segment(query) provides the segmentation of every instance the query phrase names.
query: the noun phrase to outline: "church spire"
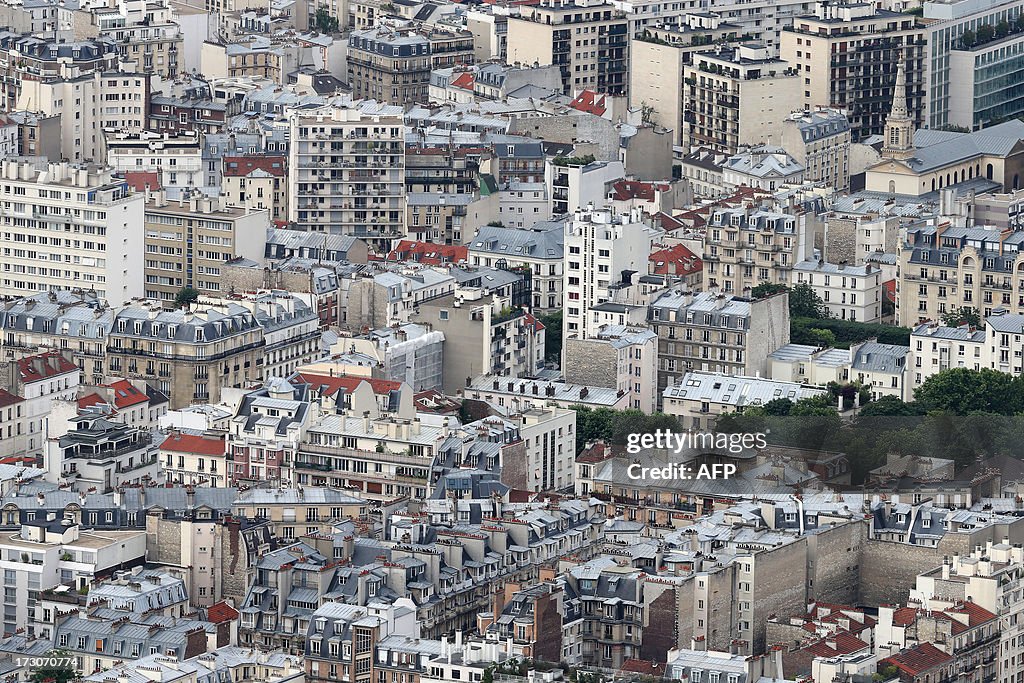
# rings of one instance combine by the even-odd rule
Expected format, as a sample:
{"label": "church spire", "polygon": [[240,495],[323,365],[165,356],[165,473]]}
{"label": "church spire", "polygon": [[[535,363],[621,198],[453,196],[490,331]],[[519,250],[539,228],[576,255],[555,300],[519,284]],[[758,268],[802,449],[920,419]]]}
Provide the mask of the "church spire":
{"label": "church spire", "polygon": [[902,52],[898,52],[897,57],[897,69],[892,106],[885,125],[885,138],[882,150],[882,157],[894,159],[905,159],[913,156],[913,120],[909,115],[906,94],[906,72]]}

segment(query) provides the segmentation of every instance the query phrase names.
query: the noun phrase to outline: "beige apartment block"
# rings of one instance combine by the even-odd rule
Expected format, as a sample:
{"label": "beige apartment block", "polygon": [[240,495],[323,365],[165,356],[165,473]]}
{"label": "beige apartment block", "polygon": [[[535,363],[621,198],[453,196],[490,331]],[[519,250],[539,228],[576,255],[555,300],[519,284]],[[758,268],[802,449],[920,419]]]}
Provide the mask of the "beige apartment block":
{"label": "beige apartment block", "polygon": [[221,269],[225,262],[237,257],[260,260],[264,257],[267,229],[270,224],[269,210],[252,211],[245,208],[226,207],[219,198],[210,198],[197,194],[175,201],[168,201],[163,192],[149,194],[145,210],[145,297],[170,305],[181,288],[191,287],[203,294],[221,294]]}
{"label": "beige apartment block", "polygon": [[821,105],[847,111],[853,141],[857,142],[869,136],[882,134],[895,80],[897,62],[902,58],[907,67],[906,82],[911,86],[908,92],[909,111],[913,117],[914,127],[921,127],[924,115],[925,31],[914,15],[879,9],[869,3],[843,4],[818,3],[814,13],[794,18],[792,29],[781,32],[780,56],[797,70],[800,86],[791,108],[809,110]]}
{"label": "beige apartment block", "polygon": [[735,47],[720,46],[717,50],[693,54],[692,63],[683,67],[688,144],[705,146],[718,151],[735,154],[740,145],[764,141],[773,137],[777,141],[781,138],[782,122],[791,112],[799,96],[800,80],[788,62],[771,57],[766,46],[755,43],[745,43]]}
{"label": "beige apartment block", "polygon": [[510,16],[508,20],[507,62],[554,64],[561,66],[563,94],[574,95],[586,89],[613,95],[625,94],[627,90],[629,51],[628,20],[626,15],[612,5],[598,0],[575,0],[574,3],[552,4],[523,7],[520,16]]}

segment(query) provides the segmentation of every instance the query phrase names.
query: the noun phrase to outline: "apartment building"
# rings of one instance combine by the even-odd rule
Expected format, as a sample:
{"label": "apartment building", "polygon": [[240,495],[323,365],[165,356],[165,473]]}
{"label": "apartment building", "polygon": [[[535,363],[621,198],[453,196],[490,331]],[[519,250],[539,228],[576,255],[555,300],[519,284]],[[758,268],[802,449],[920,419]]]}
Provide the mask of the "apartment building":
{"label": "apartment building", "polygon": [[675,383],[667,387],[663,394],[663,412],[677,417],[684,428],[696,430],[713,430],[717,417],[723,414],[737,412],[741,407],[762,405],[778,399],[787,399],[795,403],[802,399],[827,395],[827,390],[798,383],[696,371],[688,371]]}
{"label": "apartment building", "polygon": [[987,340],[988,335],[985,329],[975,329],[965,326],[955,328],[947,327],[935,322],[925,322],[912,329],[910,340],[910,358],[907,365],[912,374],[910,379],[912,388],[918,387],[930,377],[943,371],[954,368],[964,368],[978,370],[984,367],[990,367]]}
{"label": "apartment building", "polygon": [[726,294],[741,295],[764,282],[786,284],[791,281],[791,273],[795,264],[812,257],[816,234],[820,229],[817,217],[811,212],[785,213],[778,209],[746,207],[721,207],[714,209],[705,227],[703,261],[703,290],[719,287]]}
{"label": "apartment building", "polygon": [[204,41],[201,50],[201,67],[204,75],[211,78],[269,79],[277,84],[285,84],[287,75],[298,67],[298,51],[294,45],[261,35],[248,34],[239,37],[237,42]]}
{"label": "apartment building", "polygon": [[476,266],[497,267],[500,263],[512,267],[524,267],[531,270],[533,291],[531,305],[533,310],[540,312],[557,309],[563,305],[564,257],[565,226],[563,221],[544,221],[528,229],[487,226],[482,227],[473,239],[467,243],[470,262]]}
{"label": "apartment building", "polygon": [[549,381],[534,379],[521,379],[499,378],[492,375],[482,375],[474,378],[457,392],[461,397],[482,400],[497,406],[499,411],[519,412],[535,408],[550,406],[569,408],[580,405],[592,408],[608,408],[616,410],[624,410],[630,407],[629,395],[625,392],[605,387],[578,385],[562,381]]}
{"label": "apartment building", "polygon": [[544,327],[513,298],[485,292],[485,287],[457,288],[454,293],[422,302],[410,318],[410,322],[428,324],[444,334],[442,392],[451,393],[465,385],[466,378],[482,374],[493,374],[512,378],[536,375],[540,368],[537,351],[543,344]]}
{"label": "apartment building", "polygon": [[404,179],[405,128],[401,115],[368,115],[354,109],[328,107],[294,114],[290,119],[289,170],[289,220],[300,230],[351,235],[365,240],[380,253],[388,253],[395,242],[406,235],[406,209]]}
{"label": "apartment building", "polygon": [[365,30],[354,31],[349,40],[348,57],[348,81],[355,97],[374,99],[388,104],[429,103],[428,91],[432,70],[452,67],[473,63],[473,34],[466,30],[418,27],[410,23],[390,20]]}
{"label": "apartment building", "polygon": [[575,213],[572,219],[566,222],[564,242],[566,257],[563,291],[564,301],[563,336],[574,335],[582,339],[588,337],[588,323],[591,317],[590,308],[612,299],[611,288],[630,277],[625,273],[646,273],[653,243],[663,232],[639,221],[639,213],[617,216],[609,210],[595,210],[590,207]]}
{"label": "apartment building", "polygon": [[825,107],[793,113],[783,121],[781,145],[804,169],[803,176],[805,180],[824,183],[838,191],[849,190],[851,133],[849,120],[843,112]]}
{"label": "apartment building", "polygon": [[766,374],[768,355],[789,342],[788,294],[781,294],[755,300],[744,299],[727,294],[697,293],[677,288],[668,290],[650,304],[649,321],[651,329],[658,337],[657,391],[659,396],[678,383],[679,378],[692,370],[741,376],[760,376]]}
{"label": "apartment building", "polygon": [[23,296],[42,291],[54,291],[75,288],[95,290],[97,296],[116,305],[142,295],[142,285],[135,270],[142,259],[142,239],[137,227],[142,221],[143,196],[130,194],[126,182],[112,178],[108,171],[73,167],[64,162],[40,165],[30,162],[4,161],[2,165],[3,186],[0,190],[0,198],[5,210],[0,222],[3,227],[3,278],[0,293],[9,296]]}
{"label": "apartment building", "polygon": [[987,228],[960,228],[925,223],[908,227],[899,249],[896,297],[896,317],[900,325],[911,327],[930,320],[938,320],[945,313],[964,307],[977,309],[983,318],[987,318],[997,308],[1004,308],[1010,312],[1024,312],[1024,280],[1019,277],[1021,245],[1024,241],[1024,233],[1003,231]]}
{"label": "apartment building", "polygon": [[660,365],[658,355],[658,335],[643,326],[602,325],[593,336],[585,339],[572,336],[564,338],[565,358],[562,369],[565,380],[572,384],[605,387],[628,394],[630,407],[648,413],[655,412],[658,402],[658,386],[657,375]]}
{"label": "apartment building", "polygon": [[549,2],[525,8],[519,14],[508,16],[507,43],[507,62],[555,64],[561,68],[562,94],[574,96],[583,90],[623,96],[627,91],[627,77],[629,70],[629,22],[625,14],[611,4],[598,0],[575,0],[571,3]]}
{"label": "apartment building", "polygon": [[174,20],[172,7],[168,4],[148,2],[144,0],[128,0],[115,7],[101,7],[93,10],[100,37],[110,38],[117,43],[123,59],[134,63],[141,73],[153,73],[167,79],[174,79],[183,65],[183,59],[178,61],[184,42],[183,29]]}
{"label": "apartment building", "polygon": [[971,1],[958,0],[926,7],[923,16],[925,22],[924,37],[929,49],[927,77],[924,100],[927,128],[937,128],[952,124],[976,130],[1001,120],[1014,119],[1021,106],[1011,83],[998,75],[1019,68],[1022,40],[1019,34],[994,39],[986,43],[965,45],[962,39],[968,30],[977,36],[978,29],[986,25],[994,28],[1004,20],[1011,28],[1021,15],[1024,1],[999,2],[995,0]]}
{"label": "apartment building", "polygon": [[[606,205],[608,194],[612,184],[623,179],[626,175],[622,161],[595,161],[588,163],[576,158],[557,158],[548,160],[545,172],[546,195],[549,203],[549,212],[551,216],[560,216],[590,205],[601,207]],[[513,207],[517,211],[524,208],[517,197]]]}
{"label": "apartment building", "polygon": [[155,383],[170,400],[169,408],[173,410],[195,403],[216,403],[220,401],[222,388],[242,386],[260,378],[265,360],[263,353],[265,343],[262,329],[253,313],[246,308],[232,303],[216,306],[197,305],[188,310],[163,310],[158,302],[140,301],[119,310],[107,340],[108,373],[116,376],[139,377]]}
{"label": "apartment building", "polygon": [[5,111],[16,111],[20,108],[17,104],[24,86],[33,87],[33,80],[75,79],[95,73],[108,73],[118,70],[120,58],[116,43],[110,39],[88,40],[62,44],[53,37],[6,31],[0,38],[0,53],[3,57],[4,66],[0,70],[0,89]]}
{"label": "apartment building", "polygon": [[165,482],[195,485],[206,485],[212,487],[223,487],[228,485],[228,460],[224,435],[211,433],[193,434],[173,432],[159,446],[158,458]]}
{"label": "apartment building", "polygon": [[[85,589],[98,577],[123,566],[144,562],[146,550],[146,533],[140,530],[110,531],[86,531],[77,522],[64,525],[54,518],[40,517],[23,523],[15,534],[5,534],[0,541],[0,553],[5,565],[4,630],[13,633],[21,629],[28,630],[39,606],[42,591],[66,584],[78,589]],[[80,496],[84,503],[85,493]]]}
{"label": "apartment building", "polygon": [[277,538],[290,539],[305,535],[327,534],[333,523],[347,519],[355,519],[367,515],[368,501],[338,489],[321,486],[310,488],[289,488],[279,489],[251,488],[240,492],[231,505],[231,514],[251,520],[263,520],[269,522]]}
{"label": "apartment building", "polygon": [[785,185],[801,185],[804,179],[804,167],[783,148],[766,145],[759,145],[751,148],[744,148],[725,159],[722,165],[722,179],[726,192],[733,193],[740,187],[747,187],[772,192],[780,189]]}
{"label": "apartment building", "polygon": [[968,554],[943,558],[942,565],[918,575],[915,588],[911,589],[910,600],[919,603],[927,609],[939,611],[953,609],[955,613],[961,605],[973,604],[999,617],[997,631],[1000,638],[996,660],[996,680],[1000,683],[1014,683],[1024,672],[1024,664],[1020,656],[1020,642],[1024,605],[1017,597],[1022,584],[1021,566],[1024,561],[1021,549],[1003,541],[997,543],[989,541],[983,547],[976,547]]}
{"label": "apartment building", "polygon": [[[687,146],[685,108],[686,89],[681,77],[685,65],[692,64],[694,55],[699,52],[706,52],[709,39],[712,43],[733,42],[739,38],[741,27],[724,19],[719,14],[709,13],[686,13],[674,23],[667,21],[659,26],[648,24],[642,32],[634,32],[630,42],[629,100],[631,108],[651,107],[651,122],[673,131],[673,145],[680,147]],[[673,78],[665,78],[668,73]]]}
{"label": "apartment building", "polygon": [[14,424],[15,431],[21,430],[10,439],[19,443],[22,454],[32,457],[43,456],[49,437],[62,432],[50,430],[51,415],[55,401],[73,402],[77,399],[81,378],[81,371],[70,359],[70,353],[54,350],[0,363],[0,377],[6,390],[21,400],[15,410],[23,419],[21,426]]}
{"label": "apartment building", "polygon": [[106,154],[106,139],[114,133],[137,135],[145,129],[149,106],[150,88],[149,74],[142,72],[113,71],[72,78],[57,78],[47,81],[31,79],[25,81],[18,102],[19,108],[32,110],[48,116],[61,115],[72,107],[79,116],[61,116],[61,155],[73,162],[87,162],[102,163]]}
{"label": "apartment building", "polygon": [[208,198],[196,192],[170,202],[164,192],[148,193],[145,204],[145,261],[144,265],[145,297],[163,302],[169,306],[182,288],[189,287],[198,290],[201,294],[216,296],[222,293],[221,275],[225,262],[238,257],[261,261],[265,253],[267,228],[270,224],[269,210],[227,206],[218,197]]}
{"label": "apartment building", "polygon": [[822,261],[809,260],[796,263],[791,273],[790,285],[808,284],[826,306],[830,317],[869,323],[879,323],[882,313],[883,287],[881,270],[871,262],[860,266],[850,266],[845,263],[833,264]]}
{"label": "apartment building", "polygon": [[792,28],[781,33],[780,56],[795,68],[801,84],[794,100],[798,107],[807,110],[822,106],[845,110],[849,120],[852,141],[857,142],[873,135],[882,135],[889,108],[898,64],[905,64],[908,110],[913,118],[914,128],[923,127],[926,109],[925,78],[927,57],[925,50],[927,32],[914,15],[877,8],[869,4],[836,4],[817,2],[814,13],[794,18]]}
{"label": "apartment building", "polygon": [[146,131],[137,134],[116,132],[105,135],[106,162],[120,175],[131,172],[148,171],[156,174],[161,188],[171,188],[187,191],[204,186],[205,176],[202,157],[202,139],[198,133],[190,132],[172,136],[168,133],[159,134]]}
{"label": "apartment building", "polygon": [[765,44],[744,43],[734,47],[722,46],[716,50],[697,53],[692,56],[692,63],[683,66],[685,119],[688,125],[688,139],[691,145],[699,145],[730,154],[735,153],[741,145],[767,141],[772,134],[781,135],[781,123],[792,110],[794,102],[799,101],[800,79],[794,71],[791,62],[773,57]]}
{"label": "apartment building", "polygon": [[[835,383],[841,384],[856,383],[870,391],[872,401],[887,395],[907,401],[912,400],[914,384],[911,372],[911,353],[907,346],[883,344],[871,340],[851,345],[850,349],[821,348],[797,344],[788,344],[771,353],[768,360],[769,367],[768,378],[788,382],[797,382],[820,387]],[[847,400],[840,398],[840,409],[852,407]]]}
{"label": "apartment building", "polygon": [[221,189],[221,195],[225,204],[229,206],[243,207],[251,212],[268,210],[270,220],[277,222],[286,222],[288,214],[287,173],[286,169],[287,157],[274,155],[224,156]]}
{"label": "apartment building", "polygon": [[224,127],[227,107],[224,103],[212,101],[208,88],[197,88],[184,97],[158,94],[154,94],[150,99],[148,130],[162,134],[166,132],[175,135],[187,132],[208,133],[217,133]]}
{"label": "apartment building", "polygon": [[145,485],[157,481],[160,470],[156,446],[148,429],[109,421],[105,410],[95,407],[84,409],[60,423],[51,417],[44,459],[48,472],[47,479],[60,484],[68,484],[72,490],[84,492],[93,491],[108,493],[119,487]]}
{"label": "apartment building", "polygon": [[72,361],[80,369],[83,383],[99,384],[105,382],[105,340],[113,322],[114,312],[93,292],[76,288],[32,295],[17,299],[0,314],[3,331],[0,343],[6,361],[46,351],[60,349],[68,352]]}

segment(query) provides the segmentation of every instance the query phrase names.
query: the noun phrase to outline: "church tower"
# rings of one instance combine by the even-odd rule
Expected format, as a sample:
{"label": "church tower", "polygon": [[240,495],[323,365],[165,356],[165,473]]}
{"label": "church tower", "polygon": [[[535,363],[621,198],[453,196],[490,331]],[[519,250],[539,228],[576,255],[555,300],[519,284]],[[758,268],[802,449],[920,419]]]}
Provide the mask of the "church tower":
{"label": "church tower", "polygon": [[914,131],[913,120],[909,115],[906,98],[906,75],[904,61],[901,52],[897,57],[897,71],[892,106],[886,121],[883,147],[881,152],[882,158],[899,159],[906,159],[912,157],[914,152],[913,141],[913,135]]}

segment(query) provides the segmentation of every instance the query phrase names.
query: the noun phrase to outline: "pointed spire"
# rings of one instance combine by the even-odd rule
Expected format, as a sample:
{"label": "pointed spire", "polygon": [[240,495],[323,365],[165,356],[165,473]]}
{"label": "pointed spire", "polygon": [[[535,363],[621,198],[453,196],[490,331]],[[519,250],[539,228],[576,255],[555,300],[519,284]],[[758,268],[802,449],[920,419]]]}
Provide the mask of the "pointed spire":
{"label": "pointed spire", "polygon": [[906,98],[906,74],[904,61],[902,51],[897,52],[897,69],[893,100],[890,114],[890,118],[897,118],[902,119],[909,117]]}

